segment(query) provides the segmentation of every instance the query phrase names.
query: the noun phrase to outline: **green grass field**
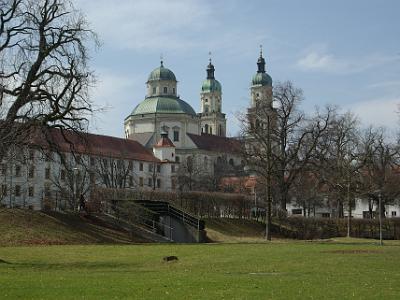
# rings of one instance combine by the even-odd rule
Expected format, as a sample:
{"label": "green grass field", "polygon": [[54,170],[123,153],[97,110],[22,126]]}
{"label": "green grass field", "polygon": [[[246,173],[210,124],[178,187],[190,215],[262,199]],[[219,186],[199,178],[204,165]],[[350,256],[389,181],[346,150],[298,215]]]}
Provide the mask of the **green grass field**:
{"label": "green grass field", "polygon": [[[313,242],[288,242],[227,244],[177,245],[172,244],[114,245],[7,247],[0,247],[0,294],[0,298],[39,299],[120,299],[125,298],[148,299],[400,299],[400,243],[393,242],[383,247],[377,246],[363,240],[341,240],[323,243]],[[179,256],[179,261],[171,262],[163,262],[163,256],[174,255]]]}

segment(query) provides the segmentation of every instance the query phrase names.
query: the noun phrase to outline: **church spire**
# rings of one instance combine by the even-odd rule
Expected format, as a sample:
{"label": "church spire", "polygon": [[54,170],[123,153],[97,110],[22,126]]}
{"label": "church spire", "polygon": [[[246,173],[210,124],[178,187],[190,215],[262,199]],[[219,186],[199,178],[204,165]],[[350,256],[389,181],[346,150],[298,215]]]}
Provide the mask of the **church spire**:
{"label": "church spire", "polygon": [[209,52],[209,63],[207,67],[207,79],[215,79],[214,75],[215,69],[212,63],[211,56],[211,52]]}
{"label": "church spire", "polygon": [[257,63],[258,69],[257,73],[265,73],[265,61],[263,57],[262,49],[262,45],[260,45],[260,57],[258,59]]}

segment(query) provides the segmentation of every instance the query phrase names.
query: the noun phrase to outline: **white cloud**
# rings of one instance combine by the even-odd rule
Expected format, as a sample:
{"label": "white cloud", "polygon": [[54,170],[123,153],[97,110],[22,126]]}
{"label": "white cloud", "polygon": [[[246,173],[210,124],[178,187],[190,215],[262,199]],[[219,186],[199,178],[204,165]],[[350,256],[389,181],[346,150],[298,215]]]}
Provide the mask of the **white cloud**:
{"label": "white cloud", "polygon": [[321,54],[313,51],[298,60],[297,65],[306,70],[331,70],[336,69],[339,67],[341,67],[341,63],[336,60],[332,55],[325,54]]}
{"label": "white cloud", "polygon": [[349,58],[341,58],[329,53],[322,47],[318,46],[317,49],[311,49],[305,52],[303,56],[299,58],[296,65],[301,69],[305,71],[316,71],[341,74],[362,72],[368,69],[380,66],[392,62],[400,61],[400,56],[390,56],[378,54],[372,54]]}
{"label": "white cloud", "polygon": [[379,82],[372,84],[368,85],[368,88],[397,88],[395,89],[400,90],[400,80],[390,80],[388,81]]}
{"label": "white cloud", "polygon": [[212,11],[207,3],[199,0],[182,1],[176,0],[171,0],[167,1],[159,0],[114,1],[112,6],[108,0],[87,0],[85,1],[79,0],[78,3],[86,14],[94,29],[101,34],[101,40],[105,43],[124,49],[141,50],[152,50],[156,49],[173,50],[177,50],[194,46],[191,38],[192,32],[197,32],[210,25]]}
{"label": "white cloud", "polygon": [[400,98],[384,98],[380,99],[376,99],[358,102],[344,107],[354,112],[360,119],[364,125],[368,125],[383,126],[392,129],[399,127],[399,112]]}

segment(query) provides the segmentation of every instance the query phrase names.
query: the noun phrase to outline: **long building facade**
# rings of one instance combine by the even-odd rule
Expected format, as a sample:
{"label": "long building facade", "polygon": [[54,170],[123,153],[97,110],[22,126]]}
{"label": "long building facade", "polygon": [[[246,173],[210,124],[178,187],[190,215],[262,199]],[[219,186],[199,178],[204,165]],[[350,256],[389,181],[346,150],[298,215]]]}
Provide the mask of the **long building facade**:
{"label": "long building facade", "polygon": [[65,130],[62,137],[60,130],[51,130],[50,138],[54,145],[50,147],[49,143],[44,140],[42,136],[36,136],[22,148],[16,149],[11,149],[7,158],[1,165],[0,181],[1,187],[1,204],[8,207],[22,207],[38,210],[55,206],[70,209],[75,209],[81,197],[88,199],[96,188],[103,187],[113,189],[134,189],[171,191],[175,189],[175,175],[177,168],[177,164],[174,159],[175,148],[172,143],[167,141],[163,138],[154,146],[153,151],[149,151],[136,141],[107,136],[91,134],[79,134]]}

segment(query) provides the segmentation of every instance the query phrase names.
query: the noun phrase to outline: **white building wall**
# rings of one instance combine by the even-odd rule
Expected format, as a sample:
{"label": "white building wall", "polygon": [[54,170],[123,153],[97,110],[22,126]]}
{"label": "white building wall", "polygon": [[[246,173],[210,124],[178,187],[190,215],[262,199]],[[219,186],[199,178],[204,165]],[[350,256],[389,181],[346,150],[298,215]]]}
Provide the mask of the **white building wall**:
{"label": "white building wall", "polygon": [[[43,209],[47,198],[53,199],[57,198],[61,199],[61,194],[58,185],[68,187],[68,180],[62,181],[60,177],[61,170],[66,169],[61,165],[59,155],[52,152],[52,160],[48,160],[42,155],[42,151],[35,149],[33,159],[29,159],[28,150],[24,150],[23,159],[18,159],[13,155],[6,158],[1,165],[0,176],[0,204],[9,207],[17,207],[30,208],[36,210]],[[171,163],[166,162],[162,163],[132,160],[121,160],[126,168],[132,162],[133,168],[129,170],[127,179],[126,188],[141,189],[153,189],[153,184],[149,185],[149,179],[155,178],[156,180],[156,190],[167,191],[171,190]],[[83,165],[88,166],[89,170],[95,170],[96,165],[91,165],[89,155],[79,155],[82,164],[76,163],[75,158],[69,153],[65,153],[66,160],[71,170],[76,168],[77,172],[86,172]],[[105,187],[97,171],[94,183],[96,186]],[[110,157],[104,157],[94,156],[97,165],[102,158],[110,161]],[[87,172],[85,184],[89,192],[90,177]],[[34,166],[33,179],[29,175],[29,170],[30,166]],[[133,184],[130,186],[128,176],[132,177]],[[49,169],[49,177],[46,179],[46,169]],[[19,174],[16,173],[16,165],[20,168]],[[33,189],[33,194],[29,195],[30,188]],[[86,193],[85,198],[88,199],[90,195]],[[6,194],[2,193],[6,187]],[[5,165],[5,171],[2,170]],[[17,191],[15,187],[19,187]],[[157,186],[159,182],[160,187]]]}
{"label": "white building wall", "polygon": [[[355,206],[352,210],[351,216],[354,218],[364,218],[364,212],[369,212],[369,208],[368,201],[364,199],[355,199]],[[400,205],[393,204],[395,205],[385,205],[385,213],[387,218],[400,217]],[[315,217],[325,217],[332,216],[332,210],[327,204],[321,207],[316,207],[315,212]],[[297,215],[297,212],[303,211],[302,206],[297,205],[294,203],[287,203],[287,209],[288,215]],[[377,205],[375,202],[372,208],[373,212],[377,212]],[[348,215],[348,211],[345,207],[344,212],[344,216],[347,217]],[[310,216],[314,216],[314,212],[312,211]]]}

